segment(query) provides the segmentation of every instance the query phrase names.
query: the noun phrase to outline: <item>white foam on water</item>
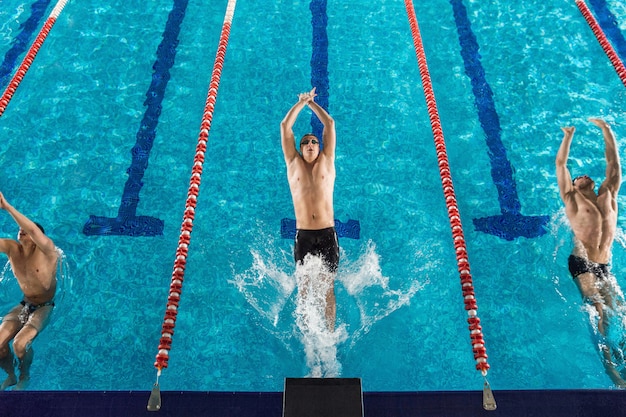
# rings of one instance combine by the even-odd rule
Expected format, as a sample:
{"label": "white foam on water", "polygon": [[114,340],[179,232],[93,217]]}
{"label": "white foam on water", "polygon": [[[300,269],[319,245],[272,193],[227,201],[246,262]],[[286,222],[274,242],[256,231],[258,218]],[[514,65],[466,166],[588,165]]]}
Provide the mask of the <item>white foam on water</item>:
{"label": "white foam on water", "polygon": [[253,249],[251,253],[253,260],[251,267],[242,273],[236,274],[230,282],[236,286],[240,293],[242,293],[250,305],[262,316],[271,322],[273,326],[277,326],[280,315],[287,301],[290,297],[296,285],[295,277],[283,271],[276,265],[271,257],[264,258],[259,252]]}
{"label": "white foam on water", "polygon": [[[285,253],[278,253],[267,244],[263,250],[251,249],[252,265],[242,273],[235,273],[231,282],[252,306],[271,326],[267,329],[287,345],[295,338],[301,341],[309,377],[340,377],[342,367],[338,357],[338,348],[349,339],[351,347],[378,322],[400,308],[409,304],[412,297],[425,285],[416,280],[411,282],[408,289],[390,289],[389,278],[383,275],[375,244],[370,241],[365,246],[357,261],[351,261],[343,254],[338,273],[334,283],[336,295],[338,286],[342,286],[358,306],[359,323],[349,323],[341,316],[336,317],[335,329],[330,328],[326,315],[326,296],[331,280],[323,278],[331,275],[319,257],[307,256],[302,264],[296,266],[295,274],[288,274],[278,266],[290,263]],[[280,317],[294,318],[295,325],[279,326]],[[288,315],[284,310],[295,295],[295,310]],[[427,270],[433,265],[424,265],[422,269]],[[343,302],[340,297],[336,303]],[[421,269],[414,275],[419,276]]]}
{"label": "white foam on water", "polygon": [[303,346],[310,377],[337,377],[341,375],[341,364],[337,357],[337,346],[346,339],[345,325],[341,325],[335,329],[331,328],[334,320],[327,317],[327,294],[333,284],[333,274],[328,271],[321,258],[308,255],[304,259],[303,263],[296,266],[296,278],[298,286],[298,292],[295,315],[296,323]]}
{"label": "white foam on water", "polygon": [[[426,285],[428,281],[422,283],[417,280],[411,281],[408,289],[392,289],[389,285],[390,278],[383,274],[380,264],[380,258],[376,250],[376,246],[372,241],[368,241],[359,259],[353,262],[346,261],[338,279],[355,300],[359,309],[360,321],[358,328],[350,335],[352,346],[378,322],[400,308],[409,304],[414,295]],[[433,268],[432,262],[415,269],[413,276],[423,276],[423,272]],[[421,257],[418,253],[417,259],[430,259],[427,257]]]}

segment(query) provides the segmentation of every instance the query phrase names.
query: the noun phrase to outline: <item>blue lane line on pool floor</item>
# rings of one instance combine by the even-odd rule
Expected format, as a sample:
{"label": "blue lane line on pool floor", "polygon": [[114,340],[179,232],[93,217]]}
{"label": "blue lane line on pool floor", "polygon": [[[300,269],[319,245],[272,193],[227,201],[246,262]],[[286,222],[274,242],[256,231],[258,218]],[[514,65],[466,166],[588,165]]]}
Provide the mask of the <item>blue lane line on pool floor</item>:
{"label": "blue lane line on pool floor", "polygon": [[612,44],[620,58],[621,62],[626,66],[626,39],[620,30],[618,25],[616,16],[610,10],[605,0],[588,0],[596,16],[598,23]]}
{"label": "blue lane line on pool floor", "polygon": [[[317,97],[315,101],[324,109],[328,112],[329,102],[329,85],[328,62],[328,42],[327,29],[328,17],[326,12],[327,4],[327,0],[312,0],[310,4],[310,9],[312,16],[312,55],[310,63],[311,65],[311,85],[316,88]],[[323,125],[313,113],[311,119],[312,132],[316,137],[320,139],[320,149],[323,149]]]}
{"label": "blue lane line on pool floor", "polygon": [[[317,97],[315,101],[323,108],[328,111],[329,99],[328,49],[327,25],[328,21],[326,0],[312,0],[309,7],[312,15],[312,55],[310,63],[311,65],[311,85],[316,88]],[[335,227],[338,237],[345,237],[355,239],[360,239],[360,223],[356,220],[349,220],[345,223],[335,219]],[[281,237],[291,239],[295,238],[296,230],[296,222],[294,219],[284,218],[281,221]],[[312,133],[316,135],[320,140],[320,149],[323,147],[322,137],[323,125],[315,115],[314,113],[311,118]]]}
{"label": "blue lane line on pool floor", "polygon": [[518,237],[535,238],[547,233],[546,226],[550,219],[549,216],[525,216],[520,213],[521,205],[517,193],[513,170],[512,166],[507,158],[506,151],[501,139],[501,128],[493,97],[493,93],[486,79],[484,69],[480,60],[479,46],[472,30],[465,6],[461,0],[449,0],[453,7],[455,22],[457,27],[466,74],[470,78],[480,123],[486,135],[486,142],[491,165],[491,175],[498,192],[498,198],[501,214],[482,218],[473,219],[476,230],[494,235],[507,240],[512,240]]}
{"label": "blue lane line on pool floor", "polygon": [[146,94],[146,100],[144,104],[147,108],[136,136],[136,145],[131,149],[132,159],[131,165],[127,171],[129,177],[125,185],[117,218],[102,217],[91,215],[83,229],[83,233],[87,235],[109,235],[150,236],[163,235],[164,221],[153,217],[136,215],[140,191],[143,186],[142,178],[147,168],[150,154],[156,134],[156,129],[162,108],[162,103],[170,75],[169,71],[174,64],[177,46],[179,42],[178,37],[185,14],[188,0],[175,0],[173,7],[169,14],[162,40],[157,50],[157,59],[153,66],[152,82]]}
{"label": "blue lane line on pool floor", "polygon": [[23,30],[14,38],[12,47],[6,52],[3,61],[0,65],[0,90],[4,90],[7,86],[12,76],[14,70],[17,66],[19,57],[26,52],[29,47],[35,33],[50,3],[50,0],[39,0],[31,5],[31,16],[19,27]]}

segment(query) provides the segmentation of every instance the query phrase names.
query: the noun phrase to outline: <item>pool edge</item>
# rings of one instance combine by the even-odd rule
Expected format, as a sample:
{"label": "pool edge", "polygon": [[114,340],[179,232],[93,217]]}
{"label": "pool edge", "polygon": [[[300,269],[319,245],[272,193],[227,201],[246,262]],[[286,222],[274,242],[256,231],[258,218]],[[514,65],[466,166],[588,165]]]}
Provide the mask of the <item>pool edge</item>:
{"label": "pool edge", "polygon": [[[193,391],[162,391],[162,408],[157,412],[150,412],[146,409],[150,391],[9,391],[0,393],[0,416],[36,415],[50,417],[70,417],[77,416],[104,417],[119,416],[130,417],[147,415],[169,417],[201,416],[224,417],[280,417],[282,413],[282,392],[227,392]],[[572,416],[615,416],[626,415],[626,390],[504,390],[493,392],[499,407],[494,411],[487,411],[482,408],[482,391],[363,392],[364,415],[368,417],[465,416]]]}

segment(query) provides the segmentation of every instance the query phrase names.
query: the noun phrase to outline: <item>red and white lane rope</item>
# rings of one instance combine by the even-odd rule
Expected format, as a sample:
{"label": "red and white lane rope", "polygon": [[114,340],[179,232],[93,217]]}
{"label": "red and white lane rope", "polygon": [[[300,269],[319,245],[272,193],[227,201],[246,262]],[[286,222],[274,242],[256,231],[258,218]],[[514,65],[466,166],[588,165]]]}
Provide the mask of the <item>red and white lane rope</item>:
{"label": "red and white lane rope", "polygon": [[626,68],[613,47],[604,33],[601,27],[584,1],[585,0],[576,0],[576,4],[585,19],[614,67],[623,84],[626,86]]}
{"label": "red and white lane rope", "polygon": [[483,406],[488,410],[492,410],[496,407],[491,390],[486,380],[487,371],[490,367],[487,361],[487,355],[480,320],[477,314],[478,307],[476,301],[466,245],[455,193],[451,176],[444,137],[428,67],[417,20],[412,0],[405,0],[406,7],[419,69],[435,144],[442,183],[453,238],[465,307],[467,312],[471,343],[477,370],[481,371],[485,381],[483,400]]}
{"label": "red and white lane rope", "polygon": [[162,326],[162,332],[154,365],[160,374],[161,370],[167,367],[182,288],[188,252],[195,213],[196,202],[198,197],[207,143],[223,66],[235,8],[236,0],[229,0],[220,37],[201,124],[187,198],[180,232],[179,243],[177,247],[164,319]]}
{"label": "red and white lane rope", "polygon": [[2,116],[12,97],[34,60],[39,50],[40,49],[61,12],[65,6],[68,0],[59,0],[55,6],[26,54],[26,55],[13,77],[6,88],[0,99],[0,116]]}

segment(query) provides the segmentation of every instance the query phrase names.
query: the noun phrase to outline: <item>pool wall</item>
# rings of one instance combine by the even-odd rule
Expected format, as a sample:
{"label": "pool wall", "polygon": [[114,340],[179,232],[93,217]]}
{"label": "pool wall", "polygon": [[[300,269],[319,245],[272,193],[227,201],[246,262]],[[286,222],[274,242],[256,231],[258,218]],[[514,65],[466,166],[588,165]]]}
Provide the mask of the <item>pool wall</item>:
{"label": "pool wall", "polygon": [[[46,417],[73,417],[77,416],[104,417],[118,416],[131,417],[138,416],[173,417],[200,416],[223,417],[280,417],[282,413],[282,393],[278,392],[181,392],[172,391],[162,392],[162,408],[157,412],[148,412],[146,406],[150,393],[146,391],[42,391],[38,392],[0,392],[0,416],[35,415]],[[366,392],[363,396],[365,417],[426,417],[431,416],[462,417],[481,416],[500,417],[545,416],[590,417],[625,416],[626,392],[615,390],[529,390],[525,391],[499,391],[493,392],[499,407],[493,411],[487,411],[482,408],[482,393],[478,391],[418,392]]]}

